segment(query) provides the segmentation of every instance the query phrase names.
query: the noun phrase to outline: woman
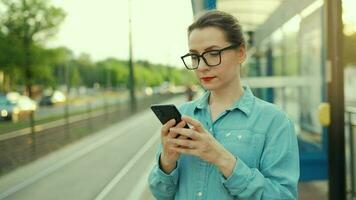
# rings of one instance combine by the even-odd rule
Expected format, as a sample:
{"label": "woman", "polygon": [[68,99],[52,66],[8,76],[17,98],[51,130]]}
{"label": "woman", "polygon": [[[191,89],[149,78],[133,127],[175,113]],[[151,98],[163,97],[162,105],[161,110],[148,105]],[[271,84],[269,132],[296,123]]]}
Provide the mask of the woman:
{"label": "woman", "polygon": [[[274,105],[254,97],[250,89],[246,86],[242,86],[240,79],[240,68],[246,57],[246,49],[241,28],[236,19],[229,14],[219,11],[210,11],[198,18],[188,29],[188,40],[190,52],[181,58],[188,70],[194,70],[198,79],[207,92],[198,99],[184,104],[179,107],[180,112],[184,115],[181,122],[176,125],[174,119],[168,122],[161,128],[161,138],[162,144],[157,157],[157,163],[152,170],[149,177],[150,190],[158,200],[172,199],[183,200],[201,199],[208,200],[247,199],[297,199],[297,184],[299,176],[299,163],[298,146],[293,124],[281,110]],[[190,126],[190,129],[183,128],[187,122]]]}

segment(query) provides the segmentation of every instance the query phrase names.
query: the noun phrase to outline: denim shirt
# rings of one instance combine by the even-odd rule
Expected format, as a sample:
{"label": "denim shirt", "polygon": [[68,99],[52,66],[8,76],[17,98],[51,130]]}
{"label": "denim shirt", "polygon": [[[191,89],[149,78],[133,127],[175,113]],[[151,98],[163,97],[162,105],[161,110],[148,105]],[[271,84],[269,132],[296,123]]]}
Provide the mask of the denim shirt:
{"label": "denim shirt", "polygon": [[206,92],[201,98],[184,104],[179,107],[181,113],[192,117],[200,121],[205,128],[220,143],[235,156],[237,161],[231,175],[226,179],[216,166],[195,156],[182,154],[177,162],[177,167],[169,174],[164,173],[160,168],[159,159],[162,148],[160,145],[156,158],[157,162],[151,171],[148,180],[150,190],[157,200],[200,200],[264,199],[268,200],[279,199],[297,199],[297,185],[299,177],[299,162],[298,145],[293,123],[278,107],[255,97],[248,87],[244,87],[244,92],[240,99],[236,101],[234,105],[219,115],[215,121],[211,121],[210,109],[208,103],[210,92]]}

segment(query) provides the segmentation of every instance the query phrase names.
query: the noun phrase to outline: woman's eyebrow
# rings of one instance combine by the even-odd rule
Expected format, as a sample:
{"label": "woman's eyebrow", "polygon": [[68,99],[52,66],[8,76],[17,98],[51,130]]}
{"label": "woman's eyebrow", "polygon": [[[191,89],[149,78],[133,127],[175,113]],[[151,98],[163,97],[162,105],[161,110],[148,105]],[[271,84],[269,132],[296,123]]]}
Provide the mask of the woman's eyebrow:
{"label": "woman's eyebrow", "polygon": [[[204,49],[204,51],[212,50],[214,48],[220,48],[220,46],[216,45],[212,45]],[[194,53],[198,53],[198,51],[194,49],[190,49],[189,52]]]}
{"label": "woman's eyebrow", "polygon": [[213,45],[208,47],[204,50],[206,51],[211,50],[214,48],[219,48],[221,47],[217,45]]}

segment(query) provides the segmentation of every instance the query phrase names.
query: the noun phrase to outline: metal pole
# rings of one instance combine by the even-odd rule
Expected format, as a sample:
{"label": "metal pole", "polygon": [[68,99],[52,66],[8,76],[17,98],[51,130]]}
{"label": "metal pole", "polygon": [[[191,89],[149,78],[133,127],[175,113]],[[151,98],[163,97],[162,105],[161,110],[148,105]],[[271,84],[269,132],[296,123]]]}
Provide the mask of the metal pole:
{"label": "metal pole", "polygon": [[108,106],[107,97],[104,95],[103,101],[104,105],[105,118],[105,122],[108,122]]}
{"label": "metal pole", "polygon": [[37,145],[36,136],[35,123],[35,119],[34,112],[32,109],[30,112],[30,123],[31,133],[32,145],[33,155],[35,159],[37,156]]}
{"label": "metal pole", "polygon": [[328,100],[330,101],[331,109],[330,108],[331,123],[329,128],[328,141],[328,146],[329,182],[328,180],[329,188],[329,200],[345,200],[346,198],[345,148],[345,144],[344,103],[343,71],[342,56],[343,28],[341,14],[342,16],[342,2],[338,0],[325,0],[325,13],[327,28],[326,32],[327,40],[327,65],[326,63],[328,79]]}
{"label": "metal pole", "polygon": [[65,75],[66,93],[65,105],[64,114],[65,120],[66,126],[65,126],[67,134],[66,135],[68,140],[69,136],[69,101],[68,101],[70,90],[70,78],[69,65],[69,61],[65,63]]}
{"label": "metal pole", "polygon": [[355,167],[354,146],[353,128],[352,117],[352,112],[350,111],[348,111],[348,119],[349,125],[348,123],[349,133],[350,134],[349,136],[350,154],[350,162],[351,168],[350,166],[351,180],[351,192],[352,198],[355,194],[356,196],[355,185],[355,176],[354,171],[355,173],[354,165]]}
{"label": "metal pole", "polygon": [[91,102],[89,102],[91,101],[87,102],[87,112],[88,120],[87,118],[88,124],[88,125],[90,132],[93,130],[92,124],[92,120],[91,111],[92,113],[91,109],[92,111],[91,106]]}
{"label": "metal pole", "polygon": [[128,1],[129,5],[129,83],[130,97],[130,101],[131,111],[134,112],[136,111],[137,107],[136,99],[135,94],[135,86],[133,62],[133,58],[132,39],[132,22],[131,24],[132,19],[131,4],[131,0]]}

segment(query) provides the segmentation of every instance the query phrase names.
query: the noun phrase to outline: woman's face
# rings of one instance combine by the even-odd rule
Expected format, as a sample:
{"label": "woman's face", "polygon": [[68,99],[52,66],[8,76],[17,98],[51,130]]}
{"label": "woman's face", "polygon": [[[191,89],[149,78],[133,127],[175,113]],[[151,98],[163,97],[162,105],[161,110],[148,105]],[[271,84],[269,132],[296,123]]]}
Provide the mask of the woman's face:
{"label": "woman's face", "polygon": [[[195,74],[204,88],[211,91],[218,90],[236,82],[234,81],[239,81],[240,72],[239,74],[240,64],[245,60],[245,49],[246,48],[242,47],[238,49],[232,49],[226,50],[221,52],[221,62],[218,66],[210,67],[200,58],[199,67],[195,70]],[[211,50],[218,50],[222,49],[231,45],[226,39],[223,31],[218,28],[214,27],[208,27],[200,29],[195,29],[190,33],[188,38],[190,53],[195,53],[200,55],[204,52]]]}

